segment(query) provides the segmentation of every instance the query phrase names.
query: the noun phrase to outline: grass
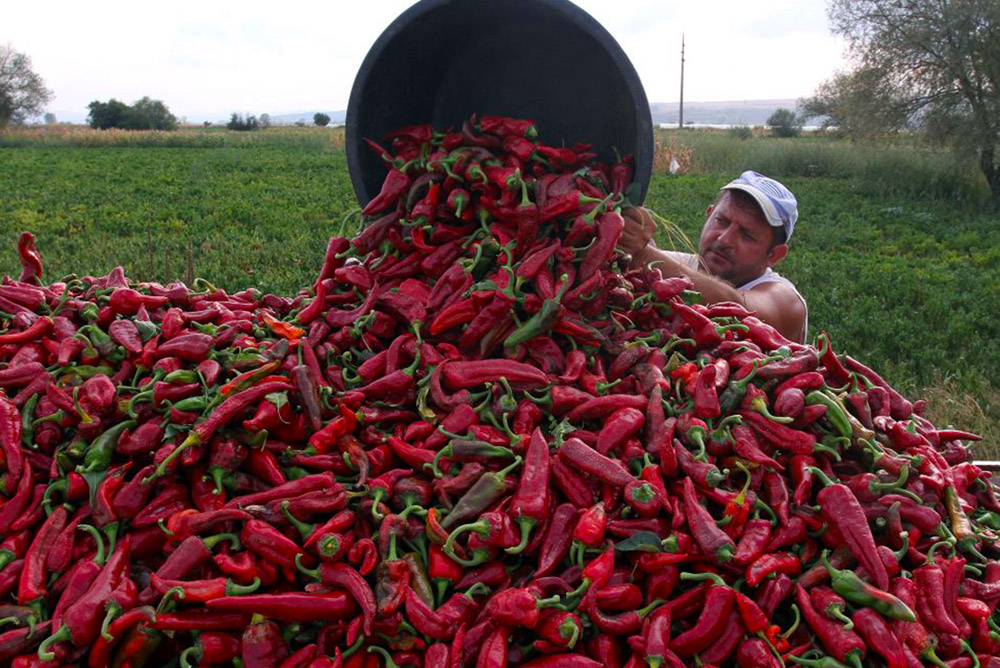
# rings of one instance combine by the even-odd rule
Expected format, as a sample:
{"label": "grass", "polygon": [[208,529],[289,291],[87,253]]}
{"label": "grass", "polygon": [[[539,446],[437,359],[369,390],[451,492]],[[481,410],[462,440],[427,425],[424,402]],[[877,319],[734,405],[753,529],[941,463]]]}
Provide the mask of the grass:
{"label": "grass", "polygon": [[[1000,216],[980,210],[979,182],[967,167],[938,188],[903,186],[935,174],[944,158],[918,146],[858,147],[824,138],[738,140],[727,135],[684,131],[673,144],[688,149],[692,173],[682,175],[654,174],[646,204],[678,224],[690,238],[697,239],[705,210],[721,186],[742,169],[754,168],[782,179],[799,197],[801,217],[789,256],[778,269],[794,281],[809,301],[811,337],[826,328],[839,352],[847,352],[873,366],[909,396],[926,398],[929,418],[939,425],[954,424],[986,435],[978,457],[1000,456],[1000,329],[994,310],[1000,299]],[[326,240],[357,206],[347,172],[342,129],[276,128],[249,134],[201,128],[173,133],[101,133],[84,129],[0,135],[0,272],[16,272],[16,234],[25,229],[35,232],[50,280],[69,273],[101,275],[119,263],[133,279],[163,281],[197,275],[229,290],[250,286],[289,295],[311,280],[320,268]]]}
{"label": "grass", "polygon": [[784,139],[757,135],[747,140],[739,140],[726,131],[672,131],[658,130],[657,139],[663,147],[672,147],[681,154],[690,153],[690,172],[700,174],[738,173],[749,168],[770,175],[852,179],[863,193],[879,196],[908,196],[923,199],[945,199],[964,208],[981,208],[989,198],[988,187],[974,160],[964,155],[923,145],[916,137],[906,136],[876,144],[857,142],[819,134],[791,139]]}

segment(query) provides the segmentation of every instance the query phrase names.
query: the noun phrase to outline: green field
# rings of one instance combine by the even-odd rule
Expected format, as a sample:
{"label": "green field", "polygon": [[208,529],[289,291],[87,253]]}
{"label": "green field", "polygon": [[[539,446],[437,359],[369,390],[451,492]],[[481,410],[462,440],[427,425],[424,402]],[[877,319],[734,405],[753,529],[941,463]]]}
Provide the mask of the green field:
{"label": "green field", "polygon": [[[836,346],[875,367],[910,396],[927,398],[930,418],[940,424],[953,423],[987,435],[980,457],[1000,455],[1000,326],[995,312],[1000,301],[1000,216],[983,208],[983,189],[974,170],[960,160],[916,146],[865,147],[822,138],[737,140],[724,134],[703,135],[686,132],[673,143],[691,149],[691,174],[654,174],[647,203],[696,239],[708,202],[737,171],[751,167],[783,179],[799,198],[801,215],[791,251],[780,271],[794,280],[810,303],[811,336],[826,328]],[[0,272],[17,272],[16,237],[22,229],[34,232],[50,280],[69,273],[100,275],[120,263],[134,280],[165,280],[201,276],[228,290],[251,286],[288,295],[311,281],[320,266],[326,241],[357,206],[348,177],[341,133],[331,129],[273,129],[256,133],[193,130],[174,133],[41,133],[0,136]]]}

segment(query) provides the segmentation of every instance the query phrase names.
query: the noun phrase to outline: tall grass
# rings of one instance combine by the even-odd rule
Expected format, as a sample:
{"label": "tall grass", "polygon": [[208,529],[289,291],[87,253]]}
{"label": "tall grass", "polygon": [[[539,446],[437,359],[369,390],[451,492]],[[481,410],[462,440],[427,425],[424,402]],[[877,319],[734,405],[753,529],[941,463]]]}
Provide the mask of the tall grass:
{"label": "tall grass", "polygon": [[[855,180],[860,191],[872,195],[907,196],[923,199],[945,199],[969,208],[979,208],[989,201],[989,190],[974,158],[954,152],[925,146],[916,138],[909,137],[877,144],[861,143],[829,136],[808,136],[790,139],[756,136],[739,142],[724,131],[689,130],[658,130],[655,135],[660,153],[672,147],[690,151],[690,172],[696,174],[736,173],[751,169],[779,178],[797,177],[829,177]],[[668,164],[670,159],[657,156],[656,166]]]}
{"label": "tall grass", "polygon": [[85,148],[241,148],[250,149],[275,148],[326,151],[343,151],[345,142],[344,127],[272,127],[250,132],[238,132],[219,127],[187,127],[174,131],[140,131],[115,129],[99,130],[77,125],[57,125],[40,127],[15,127],[0,133],[0,148],[55,148],[62,147]]}

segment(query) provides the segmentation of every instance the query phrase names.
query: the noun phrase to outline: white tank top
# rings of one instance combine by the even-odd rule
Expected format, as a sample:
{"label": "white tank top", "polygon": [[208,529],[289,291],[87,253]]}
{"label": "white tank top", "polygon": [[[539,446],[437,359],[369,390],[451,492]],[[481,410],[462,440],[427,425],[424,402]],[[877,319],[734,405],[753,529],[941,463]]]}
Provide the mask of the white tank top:
{"label": "white tank top", "polygon": [[[806,301],[791,281],[768,267],[762,275],[736,288],[741,291],[745,291],[764,283],[772,282],[779,283],[788,287],[793,291],[802,303],[806,313],[801,334],[801,341],[806,343],[808,334],[808,307]],[[694,270],[700,270],[698,257],[694,254],[666,251],[669,256],[680,264]]]}

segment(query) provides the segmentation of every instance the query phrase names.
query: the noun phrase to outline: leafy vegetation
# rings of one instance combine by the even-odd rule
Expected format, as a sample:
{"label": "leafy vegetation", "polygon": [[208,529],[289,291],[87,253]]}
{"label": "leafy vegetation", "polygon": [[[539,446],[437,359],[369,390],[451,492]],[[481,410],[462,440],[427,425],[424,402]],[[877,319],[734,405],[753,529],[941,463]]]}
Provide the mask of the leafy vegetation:
{"label": "leafy vegetation", "polygon": [[[677,224],[691,239],[697,239],[706,206],[733,175],[749,167],[782,179],[799,197],[801,216],[790,254],[778,270],[792,279],[810,302],[810,337],[826,328],[836,347],[872,365],[911,396],[929,399],[928,413],[937,424],[953,423],[988,435],[980,454],[997,456],[1000,435],[1000,325],[993,312],[1000,301],[1000,216],[975,209],[982,178],[973,165],[970,171],[955,158],[906,145],[864,149],[824,138],[804,137],[789,141],[757,137],[744,141],[726,135],[684,131],[677,140],[692,148],[692,174],[654,174],[646,204]],[[120,263],[133,278],[165,281],[200,276],[228,290],[248,287],[288,294],[307,284],[319,270],[326,242],[357,208],[343,151],[343,129],[311,128],[271,128],[248,134],[209,128],[167,133],[27,131],[0,136],[0,239],[0,272],[16,272],[16,234],[25,229],[35,232],[50,280],[69,273],[100,274]],[[936,177],[946,184],[931,187]]]}
{"label": "leafy vegetation", "polygon": [[1000,5],[994,0],[971,0],[941,3],[934,0],[909,0],[905,2],[887,2],[883,0],[830,0],[828,13],[833,33],[846,39],[854,68],[822,84],[814,97],[802,103],[806,114],[825,116],[846,131],[894,131],[906,126],[920,127],[935,141],[977,154],[979,166],[990,187],[994,203],[1000,206],[1000,88],[997,84],[997,64],[1000,60]]}
{"label": "leafy vegetation", "polygon": [[258,119],[253,115],[241,115],[234,112],[226,127],[231,130],[240,131],[254,131],[258,129]]}
{"label": "leafy vegetation", "polygon": [[41,113],[45,104],[52,99],[52,92],[45,87],[43,79],[32,69],[30,57],[25,54],[15,51],[8,45],[0,45],[0,130],[10,123],[19,124]]}
{"label": "leafy vegetation", "polygon": [[771,130],[775,137],[787,138],[796,137],[801,133],[802,127],[802,120],[798,117],[794,111],[784,108],[779,108],[767,118],[766,124]]}
{"label": "leafy vegetation", "polygon": [[88,122],[91,128],[100,129],[108,129],[115,128],[127,130],[163,130],[167,131],[176,129],[177,120],[162,101],[153,100],[146,96],[137,101],[131,106],[113,98],[105,103],[95,100],[89,104]]}

